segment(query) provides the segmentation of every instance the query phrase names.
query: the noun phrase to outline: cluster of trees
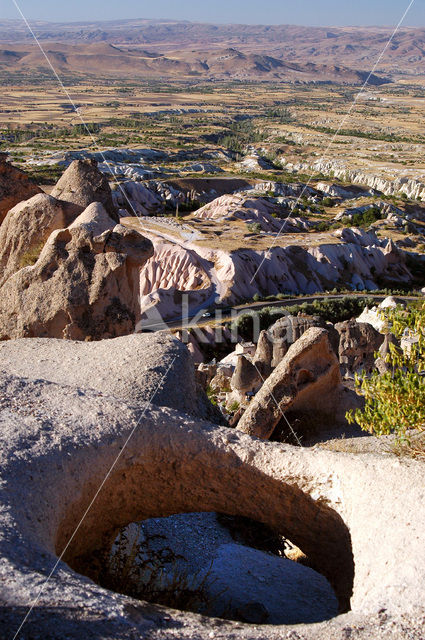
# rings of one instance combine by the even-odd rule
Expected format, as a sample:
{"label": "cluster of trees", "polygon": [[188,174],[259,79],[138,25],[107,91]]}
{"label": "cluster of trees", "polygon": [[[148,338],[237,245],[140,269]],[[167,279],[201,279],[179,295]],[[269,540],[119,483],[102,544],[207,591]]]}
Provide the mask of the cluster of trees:
{"label": "cluster of trees", "polygon": [[325,320],[334,323],[343,321],[359,315],[366,306],[374,306],[373,298],[346,296],[343,298],[326,298],[322,300],[316,300],[311,303],[306,303],[285,307],[266,307],[258,311],[248,312],[239,316],[234,322],[233,327],[244,340],[254,340],[254,333],[256,326],[261,330],[266,330],[279,319],[288,315],[298,315],[298,313],[320,316]]}
{"label": "cluster of trees", "polygon": [[255,126],[251,120],[243,120],[241,121],[232,123],[227,131],[222,134],[218,139],[218,144],[226,148],[231,151],[238,153],[242,153],[246,146],[254,144],[262,141],[268,136],[266,134]]}

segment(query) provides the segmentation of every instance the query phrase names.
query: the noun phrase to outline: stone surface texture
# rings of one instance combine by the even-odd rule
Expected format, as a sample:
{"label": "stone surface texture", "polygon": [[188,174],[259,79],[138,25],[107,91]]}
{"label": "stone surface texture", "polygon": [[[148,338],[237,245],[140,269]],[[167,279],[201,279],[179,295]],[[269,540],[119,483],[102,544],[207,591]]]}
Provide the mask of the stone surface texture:
{"label": "stone surface texture", "polygon": [[140,269],[151,256],[153,252],[152,244],[138,232],[116,224],[108,215],[101,203],[92,203],[69,227],[52,231],[34,266],[24,267],[9,277],[0,290],[0,339],[27,337],[51,337],[83,340],[109,338],[132,333],[136,328],[140,315],[139,298],[140,286],[139,277]]}
{"label": "stone surface texture", "polygon": [[23,171],[6,162],[7,154],[0,153],[0,223],[3,221],[8,211],[20,202],[42,192],[38,186],[31,182],[27,174]]}
{"label": "stone surface texture", "polygon": [[341,374],[338,360],[331,346],[327,330],[312,326],[289,349],[285,356],[267,379],[248,407],[238,424],[238,429],[251,435],[266,439],[272,435],[274,429],[287,410],[313,413],[319,411],[335,418],[338,411],[338,401],[341,390]]}
{"label": "stone surface texture", "polygon": [[[359,640],[421,640],[425,621],[423,590],[425,567],[423,491],[425,472],[423,464],[385,454],[352,455],[316,449],[304,449],[257,440],[233,430],[192,419],[172,409],[151,407],[144,409],[98,391],[2,373],[0,377],[0,455],[1,483],[0,538],[0,636],[5,638],[14,637],[31,605],[35,605],[17,637],[22,638],[129,640],[140,638],[163,640],[179,638],[253,640],[339,640],[352,636]],[[130,522],[178,513],[212,511],[246,516],[265,523],[290,538],[309,558],[311,566],[326,576],[333,586],[344,611],[350,602],[352,611],[323,623],[265,627],[223,621],[155,606],[103,589],[81,573],[86,558],[113,541],[118,530]]]}
{"label": "stone surface texture", "polygon": [[[156,405],[170,407],[189,414],[216,420],[217,416],[207,400],[204,391],[196,384],[194,368],[187,348],[168,333],[161,332],[154,335],[137,334],[92,342],[40,338],[11,340],[0,343],[0,368],[21,377],[33,377],[70,386],[88,388],[141,406],[153,398]],[[165,382],[161,383],[165,375]]]}
{"label": "stone surface texture", "polygon": [[84,209],[94,202],[98,202],[102,203],[110,217],[116,222],[120,221],[112,197],[112,193],[106,175],[97,169],[97,161],[88,159],[86,160],[74,160],[69,166],[59,180],[50,194],[55,198],[79,205]]}

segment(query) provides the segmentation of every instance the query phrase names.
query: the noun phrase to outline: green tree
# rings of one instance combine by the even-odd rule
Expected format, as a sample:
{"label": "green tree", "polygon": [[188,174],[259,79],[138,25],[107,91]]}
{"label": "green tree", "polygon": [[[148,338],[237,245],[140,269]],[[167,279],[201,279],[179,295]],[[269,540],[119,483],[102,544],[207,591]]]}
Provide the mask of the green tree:
{"label": "green tree", "polygon": [[367,378],[356,377],[356,386],[365,399],[365,410],[348,411],[347,420],[351,423],[356,422],[363,430],[378,436],[394,433],[398,443],[409,442],[407,430],[425,431],[425,338],[425,302],[418,306],[411,308],[407,311],[399,307],[381,312],[386,324],[386,329],[399,339],[406,334],[413,339],[408,349],[400,349],[391,343],[386,360],[390,369],[382,375],[376,370]]}

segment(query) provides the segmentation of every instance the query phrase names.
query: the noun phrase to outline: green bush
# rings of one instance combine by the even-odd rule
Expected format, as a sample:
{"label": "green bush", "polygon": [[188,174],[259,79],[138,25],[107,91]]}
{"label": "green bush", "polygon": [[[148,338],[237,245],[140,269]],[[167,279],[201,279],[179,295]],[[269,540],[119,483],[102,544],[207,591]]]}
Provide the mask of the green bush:
{"label": "green bush", "polygon": [[413,307],[407,312],[399,307],[382,312],[388,330],[399,339],[407,328],[419,341],[411,345],[410,351],[398,349],[395,345],[390,344],[390,351],[386,360],[391,369],[382,375],[375,369],[369,378],[356,377],[356,387],[365,398],[365,409],[347,412],[347,420],[351,423],[355,422],[365,431],[377,436],[395,433],[397,443],[409,442],[407,430],[425,431],[425,377],[421,374],[425,373],[425,304],[421,303],[419,307]]}
{"label": "green bush", "polygon": [[247,224],[247,226],[248,230],[252,233],[259,233],[262,231],[262,227],[260,223],[249,223],[251,224]]}

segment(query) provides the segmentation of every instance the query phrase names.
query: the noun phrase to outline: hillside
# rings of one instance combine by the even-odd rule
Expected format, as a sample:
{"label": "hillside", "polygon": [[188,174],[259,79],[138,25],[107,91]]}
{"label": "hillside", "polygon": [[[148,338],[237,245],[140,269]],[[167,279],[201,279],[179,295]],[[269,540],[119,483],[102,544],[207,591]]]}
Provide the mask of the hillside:
{"label": "hillside", "polygon": [[[362,82],[365,72],[369,72],[393,32],[391,27],[332,27],[326,28],[285,25],[273,26],[259,25],[221,25],[168,21],[128,20],[124,21],[84,23],[56,23],[34,22],[34,29],[41,42],[48,44],[54,60],[63,71],[97,73],[100,61],[106,74],[128,73],[128,65],[138,74],[156,75],[168,77],[195,76],[217,79],[227,78],[268,79],[303,81],[333,81],[352,83]],[[403,28],[397,34],[380,65],[379,75],[420,75],[425,49],[425,29]],[[45,64],[33,46],[32,36],[20,21],[0,21],[0,65],[9,69],[34,68]]]}
{"label": "hillside", "polygon": [[[125,77],[131,76],[167,79],[201,78],[211,80],[265,80],[295,82],[337,82],[343,84],[361,84],[366,78],[368,73],[331,65],[310,63],[304,64],[284,61],[267,55],[252,53],[245,53],[233,48],[228,48],[204,52],[198,51],[176,51],[166,55],[104,43],[76,44],[57,43],[48,45],[46,52],[55,69],[63,73],[105,75]],[[44,56],[35,43],[27,43],[19,45],[10,44],[4,49],[0,49],[0,67],[9,72],[27,72],[31,70],[49,70],[49,66]],[[388,81],[384,78],[373,75],[369,83],[378,86]]]}

